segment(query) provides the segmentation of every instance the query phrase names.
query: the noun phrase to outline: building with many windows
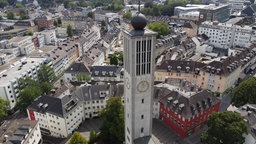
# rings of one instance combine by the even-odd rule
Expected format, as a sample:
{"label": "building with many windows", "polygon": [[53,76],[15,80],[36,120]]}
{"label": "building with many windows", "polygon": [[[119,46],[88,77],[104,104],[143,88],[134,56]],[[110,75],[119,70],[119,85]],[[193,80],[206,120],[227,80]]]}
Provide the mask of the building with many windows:
{"label": "building with many windows", "polygon": [[58,43],[58,46],[53,46],[52,50],[47,52],[46,54],[48,58],[52,60],[53,68],[54,71],[56,75],[58,75],[60,74],[72,64],[76,61],[79,56],[79,46],[80,45],[76,44],[75,39],[72,38],[67,41]]}
{"label": "building with many windows", "polygon": [[[19,91],[20,93],[18,82],[19,79],[27,77],[37,80],[38,79],[38,75],[37,71],[39,70],[41,65],[44,64],[45,60],[45,58],[23,58],[19,60],[10,65],[4,65],[0,67],[0,94],[1,98],[2,98],[9,101],[10,102],[10,106],[11,110],[15,105],[19,96]],[[49,65],[52,63],[48,63]]]}
{"label": "building with many windows", "polygon": [[80,86],[80,88],[70,94],[70,91],[66,89],[63,91],[66,91],[61,94],[54,94],[50,96],[42,96],[37,99],[28,107],[27,111],[29,120],[38,120],[41,131],[46,134],[56,137],[67,137],[73,133],[77,129],[84,119],[98,117],[99,111],[106,107],[107,100],[111,97],[116,96],[123,97],[123,85],[121,84],[114,85],[110,84],[105,84],[89,85]]}
{"label": "building with many windows", "polygon": [[207,64],[200,62],[190,61],[180,60],[182,61],[176,60],[166,60],[156,67],[155,74],[155,81],[164,82],[168,78],[174,78],[183,79],[195,84],[200,87],[204,89],[208,89],[215,92],[216,91],[222,93],[227,89],[234,86],[238,80],[242,72],[250,65],[254,64],[256,58],[254,57],[255,51],[248,49],[244,49],[228,57],[223,57],[218,60],[214,60]]}
{"label": "building with many windows", "polygon": [[73,133],[78,127],[81,123],[84,118],[83,105],[83,98],[77,95],[61,95],[60,97],[46,96],[42,96],[37,99],[28,107],[27,111],[29,119],[30,120],[34,121],[35,120],[39,121],[39,126],[42,132],[43,133],[56,137],[66,137]]}
{"label": "building with many windows", "polygon": [[247,26],[241,27],[241,26],[223,23],[214,22],[210,22],[206,21],[208,22],[203,22],[199,27],[198,34],[204,34],[208,36],[209,38],[209,44],[219,48],[223,48],[227,49],[227,48],[239,46],[240,47],[249,47],[250,45],[250,43],[255,43],[256,36],[254,28]]}
{"label": "building with many windows", "polygon": [[220,102],[214,95],[214,93],[202,89],[191,83],[181,79],[167,79],[166,83],[162,83],[155,86],[157,87],[156,92],[155,92],[159,99],[160,107],[160,119],[167,125],[183,137],[189,136],[191,134],[204,126],[209,116],[213,112],[219,112]]}
{"label": "building with many windows", "polygon": [[228,20],[231,14],[231,9],[229,4],[221,4],[217,3],[215,4],[211,4],[205,7],[201,8],[200,7],[199,13],[200,11],[199,16],[199,21],[200,23],[206,21],[210,21],[214,22],[212,21],[224,22]]}

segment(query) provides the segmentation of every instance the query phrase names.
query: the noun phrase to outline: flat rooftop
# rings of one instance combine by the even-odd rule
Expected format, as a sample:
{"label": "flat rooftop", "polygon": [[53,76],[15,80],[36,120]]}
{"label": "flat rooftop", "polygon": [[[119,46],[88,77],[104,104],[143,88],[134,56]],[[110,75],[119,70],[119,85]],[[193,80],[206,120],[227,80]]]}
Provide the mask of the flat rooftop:
{"label": "flat rooftop", "polygon": [[[31,134],[28,131],[34,128],[38,122],[39,121],[22,120],[12,120],[10,121],[6,121],[1,125],[0,130],[0,143],[3,144],[8,144],[13,143],[9,141],[17,141],[24,140],[23,136],[27,134]],[[5,136],[8,136],[8,140],[6,143],[5,140]],[[24,141],[24,144],[28,142]],[[29,136],[26,138],[30,138]]]}
{"label": "flat rooftop", "polygon": [[41,57],[45,56],[45,54],[55,49],[56,47],[57,49],[57,46],[49,45],[44,45],[43,47],[39,48],[37,48],[34,50],[29,54],[28,53],[28,57]]}
{"label": "flat rooftop", "polygon": [[20,37],[13,37],[13,38],[8,41],[10,42],[19,42],[26,39],[30,37],[31,39],[31,36],[24,36]]}
{"label": "flat rooftop", "polygon": [[[0,70],[0,77],[1,75],[0,81],[0,85],[4,85],[11,80],[12,80],[16,77],[14,76],[20,76],[24,73],[29,69],[33,67],[37,64],[41,63],[46,59],[44,58],[29,58],[23,57],[15,60],[18,60],[12,63],[7,64],[9,65],[4,65],[4,69],[1,65]],[[26,61],[26,64],[22,64],[22,62],[25,63]]]}
{"label": "flat rooftop", "polygon": [[0,34],[6,34],[18,32],[23,30],[27,30],[29,28],[21,28],[17,29],[13,29],[8,31],[0,31]]}
{"label": "flat rooftop", "polygon": [[244,19],[244,17],[236,17],[231,19],[230,19],[225,23],[228,24],[235,24]]}
{"label": "flat rooftop", "polygon": [[218,5],[214,4],[209,4],[208,6],[200,8],[206,10],[215,10],[225,7],[230,5],[228,4],[220,4]]}

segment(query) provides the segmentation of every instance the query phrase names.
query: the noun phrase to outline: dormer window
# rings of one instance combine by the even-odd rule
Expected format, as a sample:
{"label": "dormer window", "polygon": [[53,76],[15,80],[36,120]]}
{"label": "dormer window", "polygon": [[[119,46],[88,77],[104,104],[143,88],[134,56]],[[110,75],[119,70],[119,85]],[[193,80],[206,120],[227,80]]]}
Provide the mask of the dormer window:
{"label": "dormer window", "polygon": [[181,68],[181,66],[177,66],[177,72],[180,72]]}
{"label": "dormer window", "polygon": [[95,75],[98,75],[99,73],[99,71],[95,71]]}

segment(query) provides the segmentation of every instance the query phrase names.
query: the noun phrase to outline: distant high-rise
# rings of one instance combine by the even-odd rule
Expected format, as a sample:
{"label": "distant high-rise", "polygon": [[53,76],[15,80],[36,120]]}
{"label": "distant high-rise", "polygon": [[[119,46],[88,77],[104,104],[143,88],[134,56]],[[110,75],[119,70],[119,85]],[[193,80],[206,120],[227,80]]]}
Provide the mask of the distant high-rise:
{"label": "distant high-rise", "polygon": [[124,42],[124,65],[125,73],[124,71],[125,79],[125,86],[124,90],[125,102],[125,144],[133,144],[136,139],[143,137],[150,136],[152,132],[152,103],[153,85],[154,77],[153,79],[154,67],[154,51],[156,40],[156,33],[146,29],[147,21],[144,15],[140,13],[140,9],[137,14],[135,14],[131,21],[133,28],[132,30],[123,30]]}

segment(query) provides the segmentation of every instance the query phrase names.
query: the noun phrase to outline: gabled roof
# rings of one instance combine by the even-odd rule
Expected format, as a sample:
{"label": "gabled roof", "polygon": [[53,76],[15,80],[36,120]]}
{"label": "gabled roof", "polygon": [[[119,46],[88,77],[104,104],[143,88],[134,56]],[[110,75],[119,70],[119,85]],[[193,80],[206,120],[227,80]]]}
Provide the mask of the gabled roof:
{"label": "gabled roof", "polygon": [[123,88],[124,90],[123,84],[121,83],[113,85],[112,84],[108,84],[90,85],[86,85],[81,87],[73,93],[72,94],[83,98],[84,101],[97,100],[104,99],[105,96],[109,96],[110,97],[115,96],[122,97],[124,93]]}
{"label": "gabled roof", "polygon": [[183,71],[192,72],[196,70],[196,69],[200,71],[201,70],[205,70],[205,71],[214,73],[217,72],[217,74],[222,75],[228,75],[240,66],[242,66],[246,64],[255,54],[255,52],[250,49],[246,49],[246,48],[226,58],[222,58],[218,61],[213,61],[208,64],[203,63],[199,62],[191,61],[186,61],[170,60],[166,60],[161,63],[157,68],[157,70],[172,71],[172,70]]}
{"label": "gabled roof", "polygon": [[247,7],[243,10],[242,11],[241,13],[244,15],[250,16],[254,16],[253,15],[256,11],[256,6],[255,5],[251,5]]}
{"label": "gabled roof", "polygon": [[[68,107],[71,108],[71,109],[67,109],[67,105],[73,105],[75,106],[77,104],[82,103],[83,98],[78,96],[80,95],[64,95],[66,96],[58,97],[46,96],[42,96],[40,97],[31,104],[28,108],[28,109],[41,113],[50,113],[56,115],[60,117],[64,117],[70,112],[72,108],[73,107]],[[46,105],[47,103],[47,107],[43,107]]]}
{"label": "gabled roof", "polygon": [[84,63],[75,63],[71,65],[65,72],[66,73],[88,73],[91,71],[88,69],[89,68],[85,66]]}
{"label": "gabled roof", "polygon": [[157,97],[159,98],[159,102],[161,103],[166,107],[168,107],[172,110],[170,111],[176,112],[183,117],[187,118],[187,119],[191,117],[196,114],[198,114],[214,105],[218,103],[219,101],[214,95],[213,93],[206,90],[197,90],[199,91],[194,90],[190,96],[185,96],[180,93],[176,91],[174,91],[164,87],[157,87],[159,88],[155,88],[155,97]]}

